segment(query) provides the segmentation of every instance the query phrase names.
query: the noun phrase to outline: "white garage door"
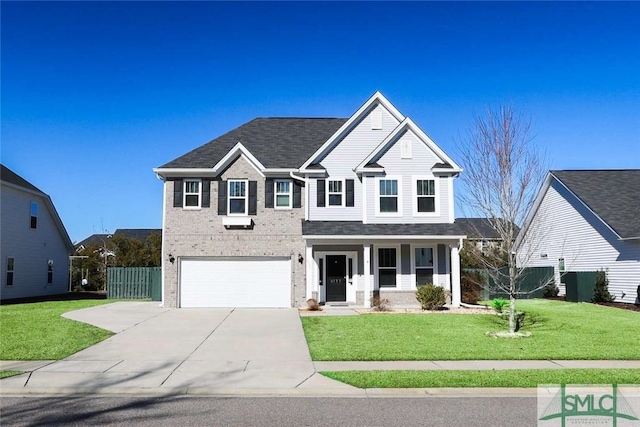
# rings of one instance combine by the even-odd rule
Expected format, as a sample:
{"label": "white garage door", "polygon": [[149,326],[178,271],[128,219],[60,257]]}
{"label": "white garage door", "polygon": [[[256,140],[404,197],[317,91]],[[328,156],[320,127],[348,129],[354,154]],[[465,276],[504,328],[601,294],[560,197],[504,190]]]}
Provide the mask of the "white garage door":
{"label": "white garage door", "polygon": [[287,258],[258,257],[254,258],[241,257],[237,258],[200,259],[194,258],[181,260],[180,277],[181,307],[291,307],[291,260]]}

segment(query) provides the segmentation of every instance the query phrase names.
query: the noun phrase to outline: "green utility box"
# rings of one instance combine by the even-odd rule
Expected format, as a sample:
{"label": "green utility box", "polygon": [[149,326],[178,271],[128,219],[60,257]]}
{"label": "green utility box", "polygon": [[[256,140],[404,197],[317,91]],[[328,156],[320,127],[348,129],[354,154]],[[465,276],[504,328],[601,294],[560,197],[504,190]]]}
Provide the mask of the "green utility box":
{"label": "green utility box", "polygon": [[566,293],[565,300],[569,302],[592,302],[596,280],[596,271],[589,271],[587,272],[567,272],[562,275],[562,281],[565,285]]}

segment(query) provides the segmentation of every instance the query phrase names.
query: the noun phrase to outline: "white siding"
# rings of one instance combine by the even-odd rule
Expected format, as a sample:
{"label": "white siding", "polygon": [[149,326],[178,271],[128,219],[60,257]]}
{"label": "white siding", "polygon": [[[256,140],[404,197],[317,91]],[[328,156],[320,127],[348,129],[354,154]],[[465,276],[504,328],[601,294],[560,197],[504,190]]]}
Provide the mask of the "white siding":
{"label": "white siding", "polygon": [[[390,176],[400,176],[402,180],[401,196],[402,200],[402,216],[394,217],[376,217],[376,182],[374,177],[367,177],[367,223],[450,223],[449,193],[451,188],[448,181],[454,178],[450,176],[433,176],[431,169],[433,165],[442,161],[412,132],[407,130],[395,143],[377,162],[384,167],[386,174]],[[436,195],[438,199],[438,215],[430,216],[414,216],[413,212],[414,206],[414,178],[418,176],[427,178],[432,177],[436,182]],[[403,140],[410,140],[411,146],[412,158],[406,159],[401,157],[401,148]]]}
{"label": "white siding", "polygon": [[[553,180],[544,197],[533,221],[531,229],[527,231],[527,237],[519,249],[518,258],[523,266],[553,266],[556,270],[556,283],[559,284],[558,262],[559,258],[565,258],[565,271],[594,271],[602,269],[608,269],[609,291],[617,297],[617,301],[634,303],[637,287],[640,283],[640,241],[622,241],[594,215],[556,180]],[[622,291],[627,295],[621,300]],[[542,258],[541,254],[546,254],[546,258]],[[560,290],[564,294],[564,286]]]}
{"label": "white siding", "polygon": [[[1,244],[0,261],[0,298],[7,299],[60,294],[68,291],[68,255],[67,248],[43,197],[20,190],[13,187],[2,185],[0,200],[2,211],[0,223]],[[6,269],[8,256],[15,259],[13,286],[6,286]],[[36,230],[30,228],[30,205],[32,201],[38,203],[38,217]],[[53,260],[53,284],[47,284],[47,266],[48,260]]]}
{"label": "white siding", "polygon": [[[354,179],[355,207],[317,207],[317,187],[315,178],[310,180],[309,189],[309,220],[362,221],[362,188],[361,183],[353,170],[361,162],[396,128],[399,123],[383,106],[377,104],[369,113],[365,115],[343,139],[320,162],[327,171],[328,177],[325,179]],[[372,131],[371,111],[382,110],[382,129]]]}

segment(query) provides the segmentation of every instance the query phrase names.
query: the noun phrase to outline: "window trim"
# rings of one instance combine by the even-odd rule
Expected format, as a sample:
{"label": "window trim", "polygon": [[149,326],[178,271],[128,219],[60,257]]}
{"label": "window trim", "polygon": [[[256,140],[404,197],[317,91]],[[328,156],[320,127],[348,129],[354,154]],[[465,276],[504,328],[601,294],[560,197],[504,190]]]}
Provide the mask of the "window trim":
{"label": "window trim", "polygon": [[[402,185],[402,176],[397,176],[388,175],[381,177],[375,177],[375,199],[376,203],[375,208],[375,217],[403,217],[403,205],[402,200],[403,196]],[[380,180],[396,180],[397,182],[398,193],[396,197],[397,197],[397,212],[380,212]]]}
{"label": "window trim", "polygon": [[[202,179],[184,179],[183,184],[183,210],[197,210],[201,209],[202,201]],[[191,183],[196,181],[198,184],[198,193],[197,193],[198,198],[198,202],[197,206],[187,206],[187,195],[191,196],[196,194],[192,192],[187,192],[187,183]]]}
{"label": "window trim", "polygon": [[[274,187],[273,191],[274,195],[274,199],[273,203],[274,209],[281,210],[288,210],[293,209],[293,181],[289,179],[274,179],[273,183]],[[277,199],[278,195],[285,195],[285,193],[278,193],[277,188],[278,183],[283,183],[285,182],[289,184],[289,190],[286,194],[289,198],[289,202],[287,206],[278,206]]]}
{"label": "window trim", "polygon": [[433,252],[433,284],[439,286],[440,286],[439,280],[438,267],[438,256],[437,245],[433,245],[423,244],[417,243],[419,244],[411,244],[411,282],[412,290],[417,290],[417,279],[416,268],[429,268],[427,267],[417,267],[416,264],[415,249],[427,248],[431,248]]}
{"label": "window trim", "polygon": [[[227,179],[227,216],[248,216],[249,206],[249,179]],[[245,199],[245,208],[244,213],[230,213],[230,204],[232,199]],[[231,182],[245,182],[245,196],[231,196]]]}
{"label": "window trim", "polygon": [[[38,203],[35,201],[30,201],[30,229],[34,229],[33,230],[37,229],[38,211]],[[35,216],[34,213],[34,207],[35,209]]]}
{"label": "window trim", "polygon": [[[7,256],[6,261],[6,269],[5,282],[5,286],[12,287],[14,286],[15,270],[15,257],[11,256]],[[12,267],[10,270],[9,267],[9,260],[12,260]],[[9,273],[11,273],[11,282],[9,285],[9,279],[8,281]]]}
{"label": "window trim", "polygon": [[[438,184],[438,180],[436,176],[430,175],[417,175],[412,177],[412,192],[413,214],[414,217],[431,217],[440,215],[439,191]],[[420,180],[430,180],[434,181],[434,196],[419,196],[417,193],[417,182]],[[434,212],[418,212],[418,197],[434,197]]]}
{"label": "window trim", "polygon": [[[340,208],[346,206],[346,183],[344,178],[339,178],[337,179],[326,179],[325,200],[325,206],[329,208]],[[335,192],[330,192],[330,182],[341,182],[341,193]],[[341,205],[330,205],[330,195],[336,195],[341,194]]]}
{"label": "window trim", "polygon": [[[397,245],[385,245],[375,246],[374,251],[374,277],[375,289],[379,291],[380,289],[387,290],[396,290],[401,289],[401,282],[402,278],[401,269],[401,248],[399,244]],[[395,287],[384,286],[381,289],[380,284],[380,278],[379,273],[380,269],[379,260],[379,249],[395,249],[396,253],[396,283]],[[390,269],[390,267],[381,267],[384,268]]]}

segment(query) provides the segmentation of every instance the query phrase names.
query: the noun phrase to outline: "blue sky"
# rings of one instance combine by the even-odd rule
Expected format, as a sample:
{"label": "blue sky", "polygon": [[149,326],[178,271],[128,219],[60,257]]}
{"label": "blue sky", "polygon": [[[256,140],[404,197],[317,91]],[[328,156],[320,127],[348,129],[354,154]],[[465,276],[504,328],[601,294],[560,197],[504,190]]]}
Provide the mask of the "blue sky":
{"label": "blue sky", "polygon": [[384,3],[380,2],[275,3],[171,2],[1,2],[1,162],[50,195],[74,242],[94,233],[119,228],[161,228],[162,216],[162,184],[151,170],[253,118],[271,116],[348,117],[378,89],[403,113],[411,118],[455,159],[455,140],[486,107],[508,102],[532,119],[537,145],[546,150],[553,169],[640,168],[640,3],[552,2],[533,3],[437,2]]}

